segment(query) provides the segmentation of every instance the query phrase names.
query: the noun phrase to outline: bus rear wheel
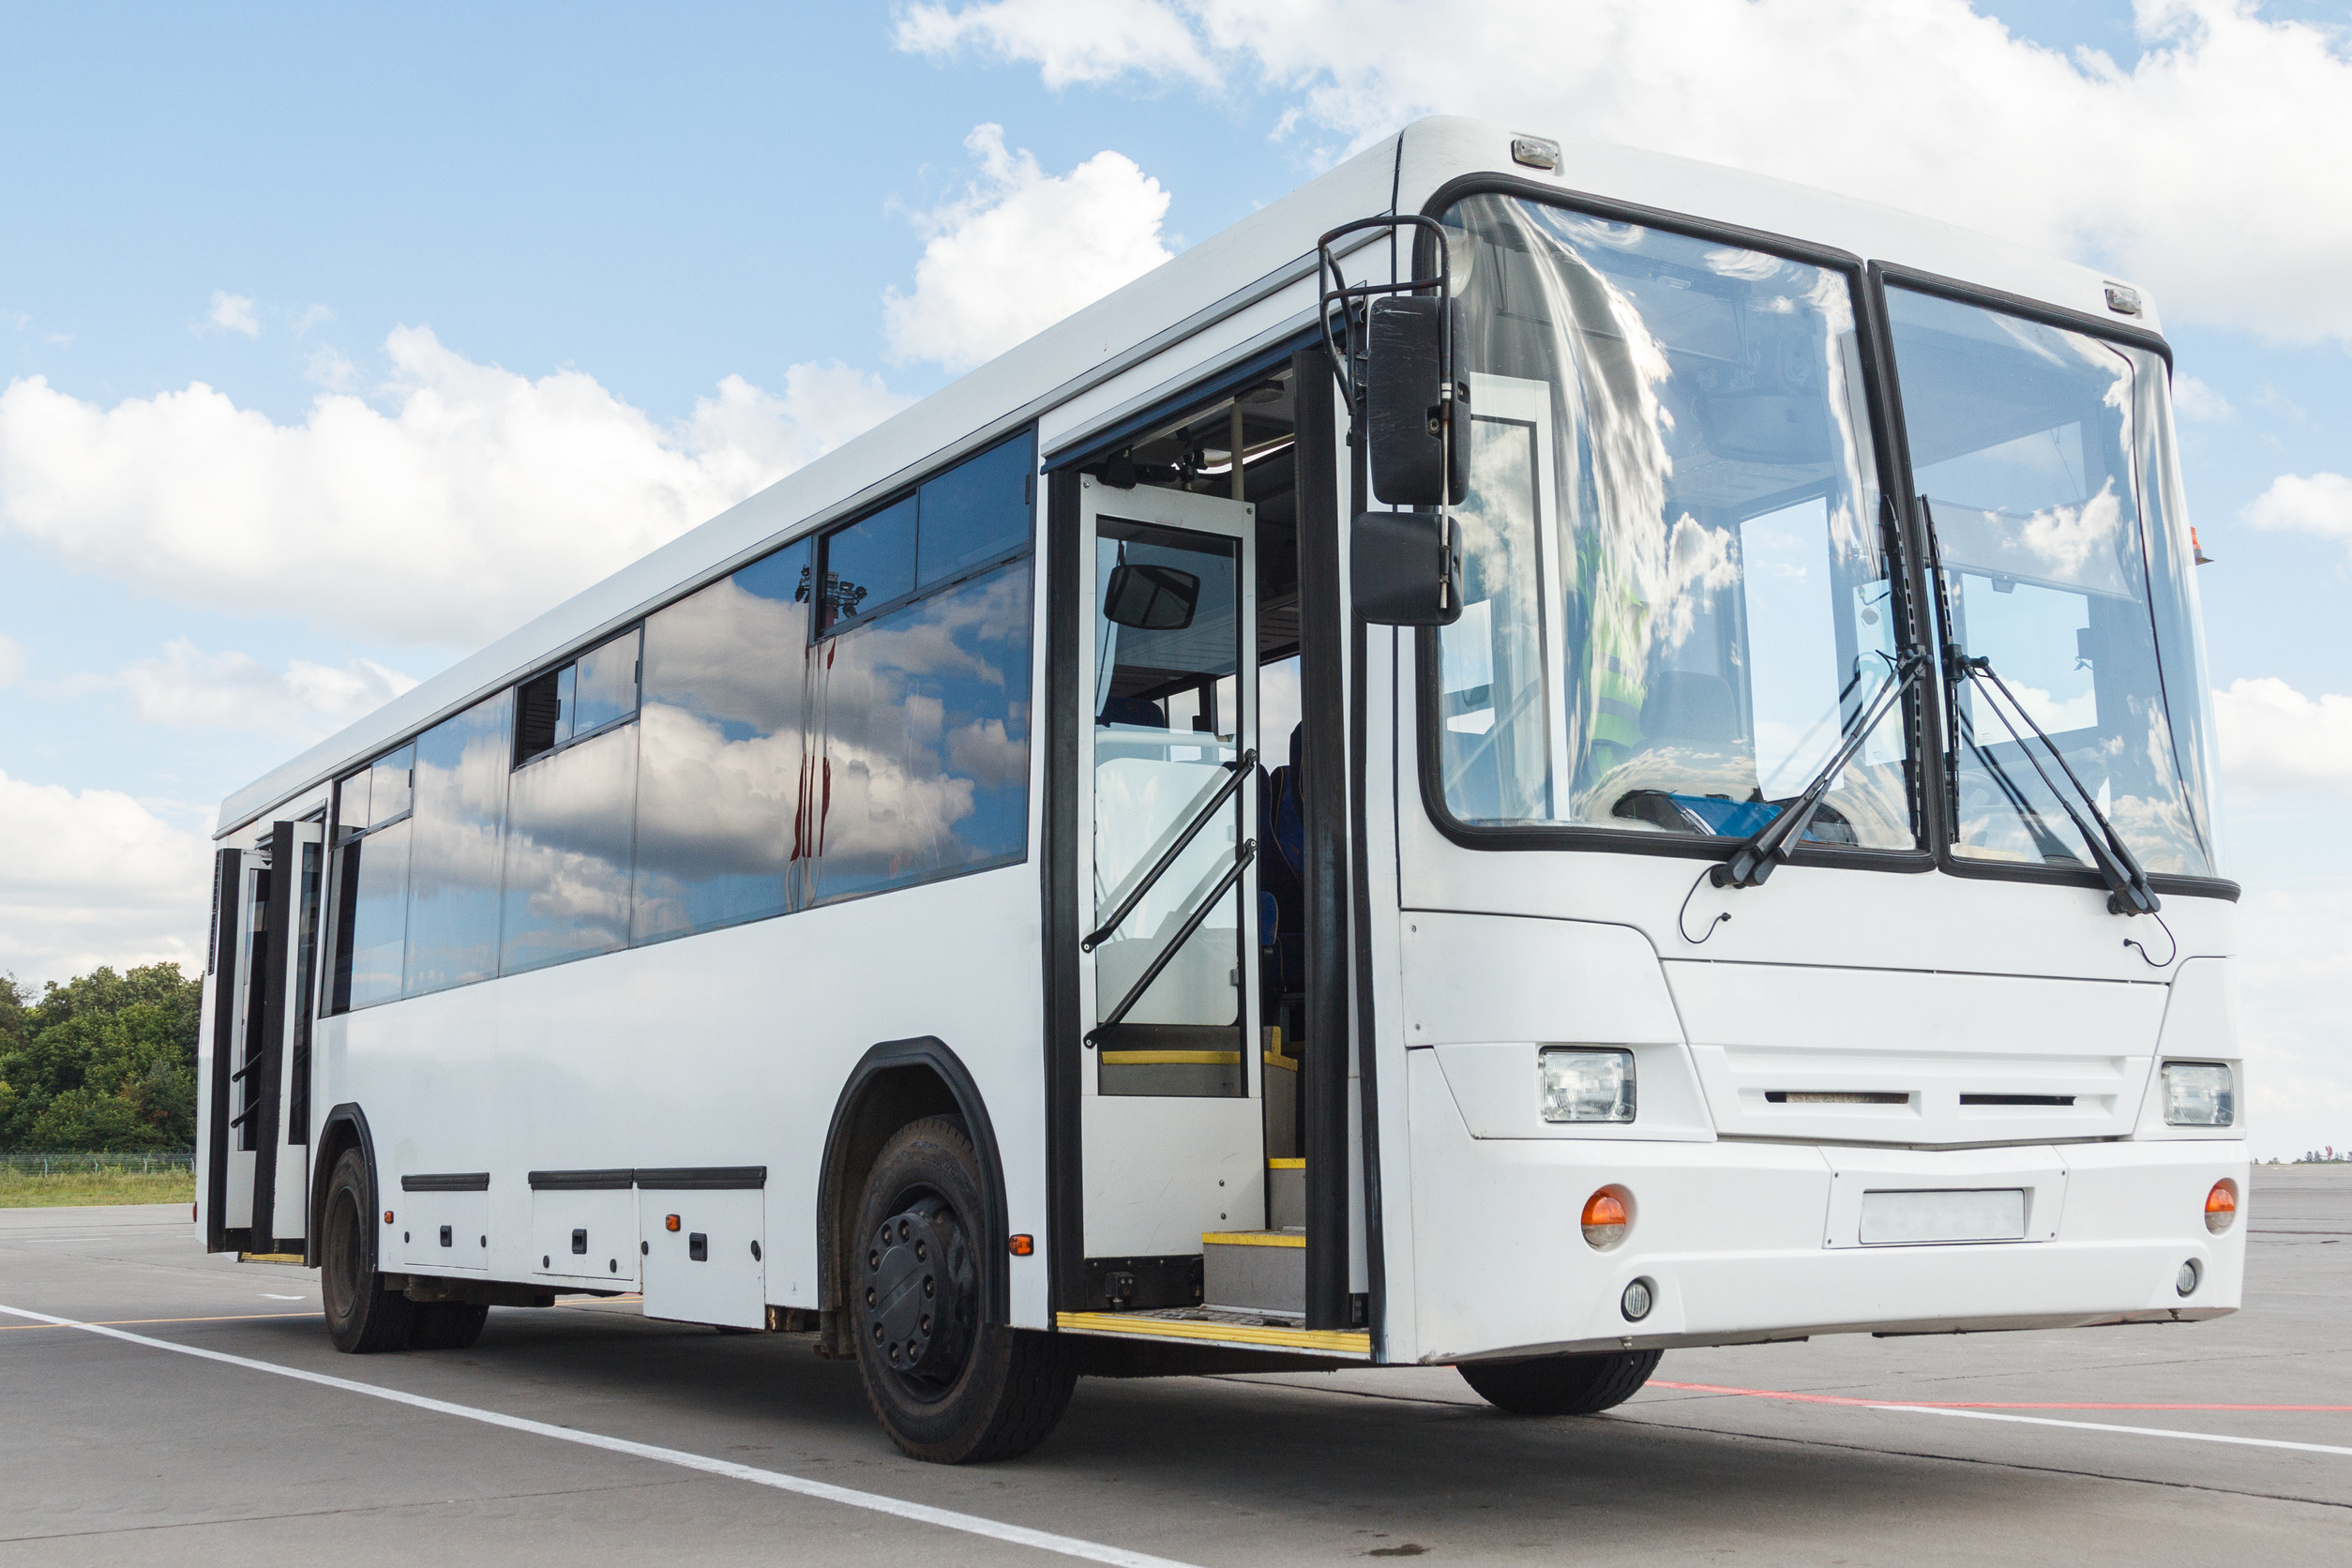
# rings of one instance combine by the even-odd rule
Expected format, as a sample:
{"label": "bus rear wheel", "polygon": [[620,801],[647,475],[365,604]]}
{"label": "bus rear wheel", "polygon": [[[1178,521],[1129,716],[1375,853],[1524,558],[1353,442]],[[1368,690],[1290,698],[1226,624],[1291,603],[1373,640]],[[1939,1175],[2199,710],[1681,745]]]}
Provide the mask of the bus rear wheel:
{"label": "bus rear wheel", "polygon": [[372,1191],[365,1160],[358,1148],[345,1150],[333,1168],[322,1210],[320,1247],[323,1305],[332,1343],[344,1353],[373,1353],[404,1349],[409,1343],[415,1314],[415,1304],[401,1292],[385,1290],[378,1269]]}
{"label": "bus rear wheel", "polygon": [[856,1339],[858,1363],[870,1406],[895,1443],[912,1458],[942,1463],[984,1462],[1016,1457],[1042,1442],[1065,1410],[1076,1380],[1076,1361],[1053,1335],[984,1322],[981,1290],[988,1232],[982,1175],[969,1138],[954,1119],[930,1118],[905,1125],[886,1142],[864,1185],[842,1284]]}
{"label": "bus rear wheel", "polygon": [[1589,1415],[1618,1406],[1645,1385],[1662,1358],[1660,1349],[1561,1355],[1461,1364],[1456,1369],[1472,1389],[1490,1404],[1510,1414],[1525,1416]]}

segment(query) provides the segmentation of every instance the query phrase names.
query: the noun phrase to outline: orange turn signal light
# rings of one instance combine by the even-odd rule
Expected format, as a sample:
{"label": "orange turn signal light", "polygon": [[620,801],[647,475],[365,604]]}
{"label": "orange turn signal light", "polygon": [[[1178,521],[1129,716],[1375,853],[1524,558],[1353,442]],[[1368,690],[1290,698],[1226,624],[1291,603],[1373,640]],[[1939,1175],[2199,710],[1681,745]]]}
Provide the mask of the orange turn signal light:
{"label": "orange turn signal light", "polygon": [[2208,1194],[2205,1204],[2205,1222],[2209,1231],[2217,1234],[2226,1231],[2234,1222],[2237,1210],[2237,1191],[2233,1182],[2225,1178],[2214,1184]]}
{"label": "orange turn signal light", "polygon": [[1582,1211],[1581,1225],[1585,1240],[1597,1249],[1606,1249],[1619,1244],[1624,1237],[1628,1224],[1628,1210],[1623,1198],[1616,1189],[1605,1187],[1594,1192],[1588,1199]]}
{"label": "orange turn signal light", "polygon": [[676,1232],[681,1229],[681,1220],[678,1214],[673,1214],[666,1216],[665,1223],[665,1228],[668,1231]]}
{"label": "orange turn signal light", "polygon": [[388,1210],[384,1212],[384,1223],[388,1225],[394,1222],[394,1211]]}
{"label": "orange turn signal light", "polygon": [[1027,1257],[1034,1253],[1034,1240],[1031,1234],[1022,1233],[1011,1235],[1008,1244],[1011,1256]]}

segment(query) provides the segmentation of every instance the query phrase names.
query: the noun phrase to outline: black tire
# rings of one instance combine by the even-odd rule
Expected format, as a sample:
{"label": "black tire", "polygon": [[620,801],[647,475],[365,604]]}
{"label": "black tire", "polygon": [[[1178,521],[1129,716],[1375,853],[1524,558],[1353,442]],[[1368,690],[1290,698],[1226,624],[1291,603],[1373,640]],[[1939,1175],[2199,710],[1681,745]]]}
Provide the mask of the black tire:
{"label": "black tire", "polygon": [[401,1349],[409,1344],[415,1306],[400,1292],[384,1290],[379,1270],[372,1187],[363,1154],[354,1147],[344,1152],[332,1168],[321,1212],[320,1257],[323,1304],[330,1336],[337,1349],[346,1353],[374,1353]]}
{"label": "black tire", "polygon": [[1003,1245],[988,1226],[981,1173],[969,1138],[957,1121],[934,1117],[903,1126],[883,1147],[860,1196],[843,1288],[867,1400],[894,1442],[911,1457],[937,1463],[988,1462],[1014,1457],[1032,1450],[1048,1435],[1067,1407],[1077,1377],[1077,1360],[1055,1335],[982,1323],[983,1247]]}
{"label": "black tire", "polygon": [[1496,1409],[1519,1416],[1592,1415],[1619,1405],[1643,1387],[1654,1371],[1663,1354],[1658,1349],[1476,1363],[1456,1366],[1460,1374],[1474,1391]]}
{"label": "black tire", "polygon": [[408,1342],[411,1349],[432,1350],[454,1350],[468,1349],[476,1342],[486,1323],[489,1305],[456,1302],[436,1302],[415,1304]]}

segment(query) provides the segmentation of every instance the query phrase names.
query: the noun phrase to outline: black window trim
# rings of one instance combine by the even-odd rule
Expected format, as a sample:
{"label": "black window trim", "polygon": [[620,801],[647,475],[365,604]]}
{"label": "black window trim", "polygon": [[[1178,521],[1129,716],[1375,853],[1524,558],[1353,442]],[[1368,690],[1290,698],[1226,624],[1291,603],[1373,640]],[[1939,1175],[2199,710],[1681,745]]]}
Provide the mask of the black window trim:
{"label": "black window trim", "polygon": [[[1837,273],[1848,280],[1862,369],[1863,397],[1880,499],[1899,493],[1897,431],[1879,373],[1886,349],[1871,301],[1868,263],[1851,252],[1787,236],[1496,174],[1473,174],[1442,184],[1424,204],[1423,213],[1440,221],[1460,202],[1476,195],[1503,195],[1710,242],[1738,246]],[[1741,839],[1720,835],[1666,835],[1571,823],[1471,823],[1457,818],[1445,799],[1439,743],[1441,701],[1436,628],[1422,627],[1414,636],[1417,775],[1425,810],[1436,829],[1453,843],[1473,850],[1582,851],[1718,861]],[[1941,762],[1932,750],[1925,706],[1916,692],[1903,702],[1912,774],[1908,802],[1914,816],[1915,845],[1904,851],[1802,845],[1791,854],[1791,864],[1907,874],[1921,874],[1937,868],[1936,837],[1941,804],[1933,785]],[[1896,594],[1897,635],[1920,634],[1910,624],[1919,603],[1918,550],[1907,521],[1895,529],[1897,549],[1888,565]],[[1432,267],[1434,240],[1425,233],[1415,241],[1415,268]]]}
{"label": "black window trim", "polygon": [[[1917,494],[1903,425],[1900,378],[1893,355],[1886,296],[1888,288],[1901,288],[2156,354],[2164,360],[2169,380],[2175,363],[2170,344],[2157,332],[1899,264],[1874,261],[1869,264],[1871,309],[1881,324],[1886,358],[1880,369],[1900,455],[1904,490],[1904,530],[1916,556],[1924,559],[1922,521],[1910,498]],[[1933,792],[1938,800],[1932,826],[1937,870],[1965,879],[2100,889],[2105,885],[2095,867],[2072,867],[1982,860],[1957,855],[1952,840],[1950,803],[1944,799],[1941,706],[1943,695],[1938,691],[1937,722],[1931,726],[1934,750]],[[2153,872],[2148,882],[2161,895],[2239,901],[2242,889],[2233,879]]]}

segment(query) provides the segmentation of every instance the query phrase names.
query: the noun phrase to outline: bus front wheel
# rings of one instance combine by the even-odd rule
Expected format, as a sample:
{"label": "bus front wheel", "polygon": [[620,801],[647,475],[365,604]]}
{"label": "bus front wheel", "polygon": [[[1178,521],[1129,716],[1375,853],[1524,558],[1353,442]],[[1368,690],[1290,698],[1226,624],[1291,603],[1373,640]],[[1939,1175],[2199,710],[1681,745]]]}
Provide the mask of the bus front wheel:
{"label": "bus front wheel", "polygon": [[842,1283],[856,1338],[858,1362],[869,1404],[896,1444],[912,1457],[940,1463],[983,1462],[1018,1456],[1045,1440],[1065,1410],[1076,1380],[1076,1362],[1053,1335],[985,1322],[981,1291],[988,1230],[982,1176],[970,1140],[959,1122],[942,1116],[912,1123],[888,1139],[864,1185]]}
{"label": "bus front wheel", "polygon": [[337,1349],[349,1354],[400,1350],[408,1345],[415,1321],[415,1306],[402,1292],[384,1290],[379,1272],[370,1184],[364,1156],[357,1148],[346,1149],[333,1168],[324,1205],[320,1249],[323,1305],[331,1338]]}
{"label": "bus front wheel", "polygon": [[1628,1351],[1561,1355],[1459,1364],[1456,1370],[1482,1398],[1507,1413],[1525,1416],[1589,1415],[1618,1406],[1645,1385],[1662,1358],[1660,1349]]}

